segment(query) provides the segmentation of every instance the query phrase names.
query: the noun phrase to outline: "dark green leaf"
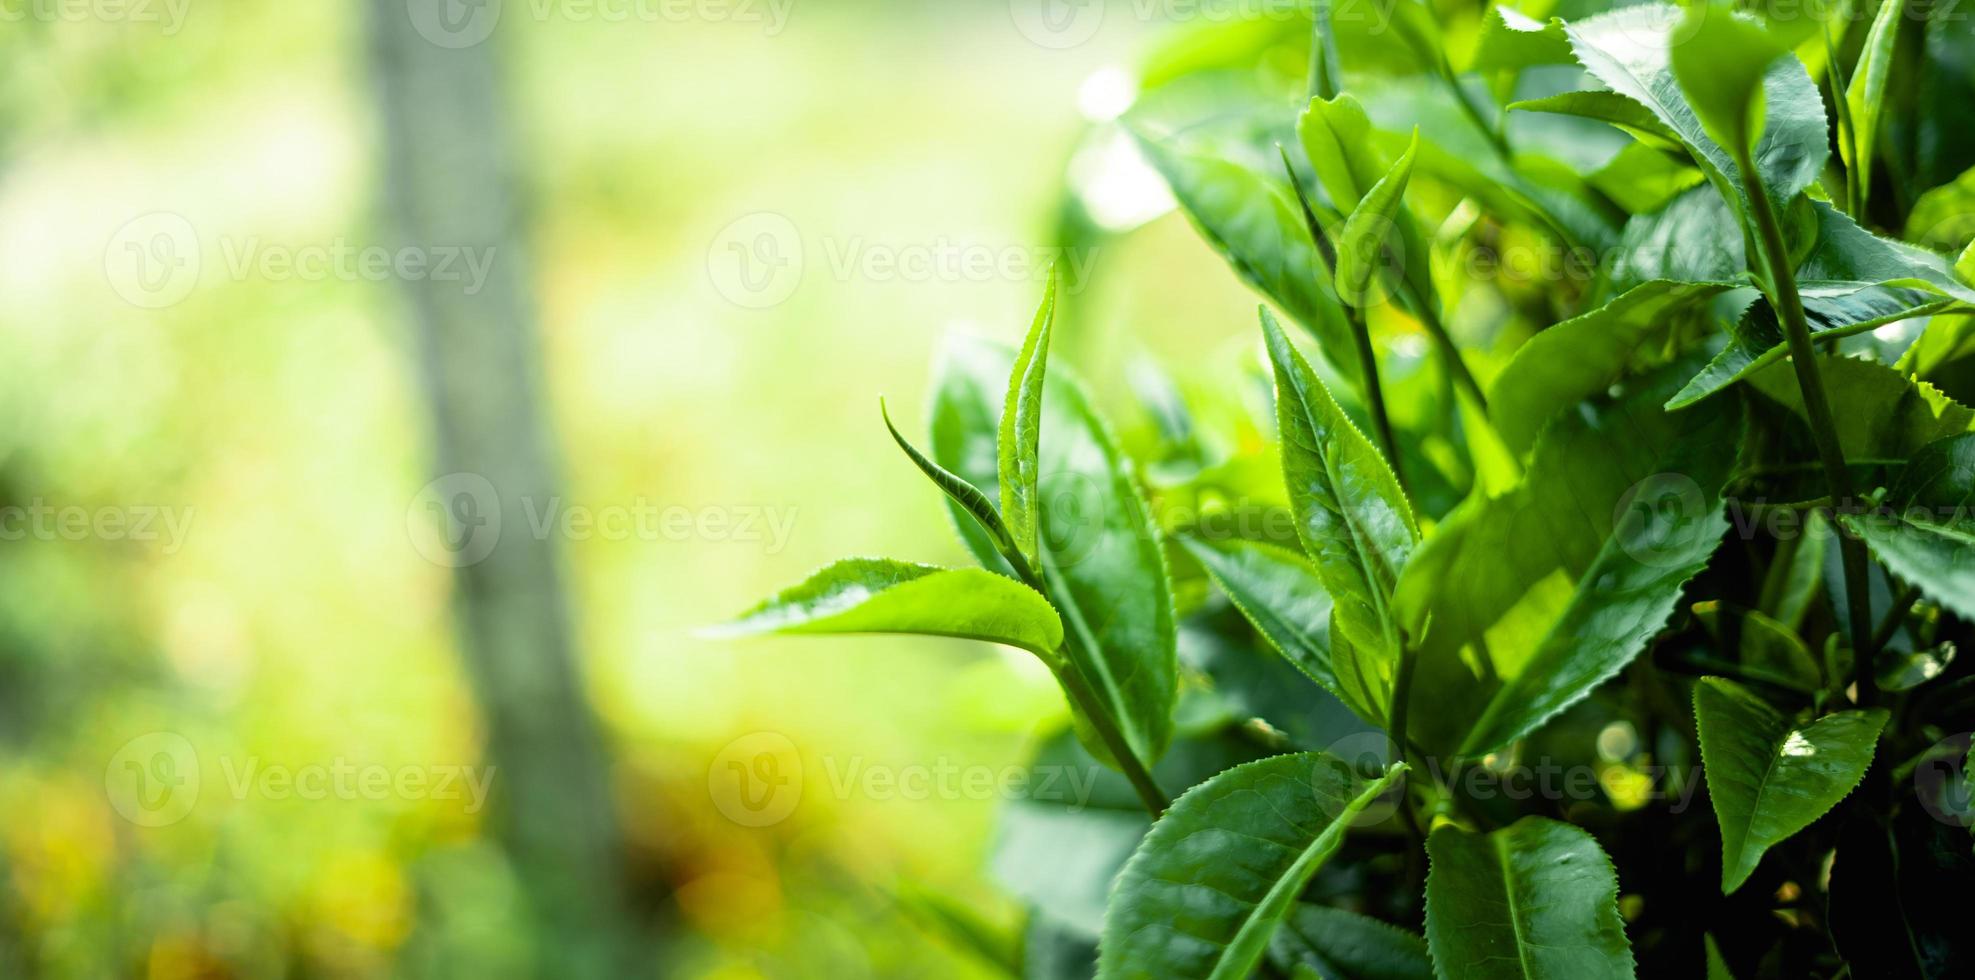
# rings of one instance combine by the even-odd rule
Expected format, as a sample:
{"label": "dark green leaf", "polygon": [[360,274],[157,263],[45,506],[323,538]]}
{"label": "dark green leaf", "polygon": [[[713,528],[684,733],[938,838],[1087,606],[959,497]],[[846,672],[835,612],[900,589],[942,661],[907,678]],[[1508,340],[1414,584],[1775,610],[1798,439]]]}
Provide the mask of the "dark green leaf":
{"label": "dark green leaf", "polygon": [[[1848,357],[1819,356],[1817,361],[1821,378],[1834,411],[1835,434],[1848,461],[1856,464],[1874,461],[1899,463],[1932,442],[1975,429],[1975,411],[1954,402],[1929,384],[1914,381],[1881,364]],[[1793,365],[1774,363],[1750,375],[1749,384],[1768,398],[1784,406],[1801,419],[1807,417]]]}
{"label": "dark green leaf", "polygon": [[1756,695],[1723,678],[1707,677],[1697,683],[1694,694],[1695,715],[1709,795],[1722,833],[1722,893],[1731,893],[1745,882],[1767,850],[1809,826],[1855,788],[1871,762],[1878,735],[1888,716],[1882,709],[1838,712],[1799,727]]}
{"label": "dark green leaf", "polygon": [[[1667,413],[1660,407],[1682,368],[1677,364],[1649,378],[1624,381],[1616,398],[1596,397],[1557,417],[1540,436],[1522,483],[1503,496],[1471,501],[1444,522],[1406,567],[1395,596],[1396,611],[1420,649],[1412,714],[1419,743],[1428,750],[1477,757],[1531,731],[1617,672],[1644,647],[1675,608],[1684,583],[1704,568],[1726,529],[1720,492],[1735,463],[1741,422],[1737,411]],[[1424,701],[1448,690],[1473,693]]]}
{"label": "dark green leaf", "polygon": [[1429,980],[1434,976],[1426,943],[1422,937],[1372,918],[1341,909],[1300,902],[1283,922],[1271,946],[1276,960],[1311,969],[1324,980]]}
{"label": "dark green leaf", "polygon": [[1247,978],[1265,954],[1272,936],[1306,884],[1336,848],[1357,815],[1404,774],[1404,765],[1395,766],[1375,782],[1359,778],[1345,763],[1317,752],[1274,757],[1232,768],[1184,794],[1154,826],[1120,876],[1106,916],[1098,976],[1110,980],[1130,978]]}
{"label": "dark green leaf", "polygon": [[1631,978],[1635,973],[1632,955],[1616,905],[1617,883],[1610,861],[1591,834],[1570,825],[1532,815],[1494,833],[1476,834],[1448,824],[1433,830],[1427,845],[1431,863],[1426,895],[1426,935],[1437,972],[1443,980],[1507,980]]}
{"label": "dark green leaf", "polygon": [[1918,586],[1924,594],[1966,619],[1975,620],[1975,434],[1963,434],[1928,444],[1909,462],[1887,496],[1887,510],[1840,516],[1845,525],[1864,538],[1874,553],[1895,575]]}
{"label": "dark green leaf", "polygon": [[[1920,291],[1841,284],[1800,283],[1806,322],[1820,339],[1849,337],[1905,320],[1940,313],[1954,306],[1952,300],[1932,299]],[[1782,361],[1789,349],[1772,307],[1760,299],[1746,311],[1731,332],[1730,343],[1667,404],[1670,409],[1682,409]]]}
{"label": "dark green leaf", "polygon": [[1544,330],[1524,344],[1492,384],[1488,411],[1504,441],[1519,454],[1532,448],[1542,427],[1556,415],[1606,388],[1625,373],[1638,346],[1668,328],[1677,314],[1737,286],[1731,282],[1688,283],[1653,280],[1630,289],[1599,308]]}

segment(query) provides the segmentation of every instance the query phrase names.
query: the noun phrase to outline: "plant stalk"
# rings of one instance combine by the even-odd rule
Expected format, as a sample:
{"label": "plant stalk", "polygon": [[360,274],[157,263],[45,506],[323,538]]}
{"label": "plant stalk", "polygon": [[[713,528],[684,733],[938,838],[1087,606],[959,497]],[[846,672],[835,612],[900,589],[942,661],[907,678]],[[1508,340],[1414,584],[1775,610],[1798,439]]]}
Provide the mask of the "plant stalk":
{"label": "plant stalk", "polygon": [[1352,334],[1358,360],[1364,395],[1374,434],[1381,452],[1386,456],[1402,494],[1410,497],[1378,373],[1379,369],[1363,310],[1345,303],[1344,309]]}
{"label": "plant stalk", "polygon": [[1118,727],[1107,708],[1099,701],[1075,660],[1066,655],[1061,655],[1055,672],[1066,693],[1081,710],[1102,742],[1110,752],[1119,769],[1131,784],[1149,813],[1156,820],[1170,807],[1170,802]]}
{"label": "plant stalk", "polygon": [[1862,542],[1840,525],[1836,513],[1853,506],[1855,494],[1836,431],[1834,417],[1816,360],[1816,352],[1774,205],[1756,172],[1746,153],[1738,162],[1768,268],[1769,296],[1783,326],[1816,449],[1830,489],[1834,506],[1827,515],[1838,534],[1854,656],[1855,703],[1869,707],[1876,699],[1870,653],[1872,627],[1868,589],[1868,559]]}

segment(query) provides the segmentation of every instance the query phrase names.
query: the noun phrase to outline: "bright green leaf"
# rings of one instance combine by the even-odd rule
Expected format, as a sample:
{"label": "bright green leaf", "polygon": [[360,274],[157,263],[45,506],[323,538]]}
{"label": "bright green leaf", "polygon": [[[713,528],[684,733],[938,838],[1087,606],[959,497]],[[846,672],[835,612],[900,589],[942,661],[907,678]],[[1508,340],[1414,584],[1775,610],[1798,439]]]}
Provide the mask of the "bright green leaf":
{"label": "bright green leaf", "polygon": [[[1615,10],[1565,26],[1575,52],[1582,65],[1610,89],[1644,105],[1681,140],[1721,194],[1744,209],[1737,157],[1710,133],[1711,126],[1684,95],[1675,74],[1674,55],[1697,45],[1679,9],[1663,3],[1645,3]],[[1828,127],[1821,96],[1800,61],[1787,57],[1763,61],[1760,90],[1765,119],[1752,155],[1771,200],[1781,206],[1816,181],[1829,154]],[[1734,107],[1733,94],[1742,90],[1744,62],[1755,62],[1738,49],[1717,67],[1724,75],[1718,83],[1709,83],[1707,116],[1717,118]],[[1707,8],[1704,26],[1728,21],[1718,29],[1741,34],[1741,15],[1720,18],[1716,8]],[[1759,57],[1776,46],[1765,40],[1756,51]],[[1703,37],[1695,51],[1715,47]]]}
{"label": "bright green leaf", "polygon": [[814,634],[895,633],[937,635],[990,641],[1026,649],[1054,664],[1064,627],[1052,606],[1031,588],[981,569],[945,569],[934,566],[881,559],[852,558],[828,565],[805,581],[775,595],[733,621],[709,631],[717,636],[759,633]]}
{"label": "bright green leaf", "polygon": [[1041,511],[1037,497],[1042,404],[1049,342],[1056,307],[1057,273],[1052,267],[1042,303],[1014,363],[997,435],[999,499],[1002,516],[1014,545],[1031,565],[1036,561]]}
{"label": "bright green leaf", "polygon": [[1349,327],[1328,279],[1319,274],[1322,264],[1300,210],[1276,180],[1269,180],[1236,163],[1218,158],[1186,153],[1153,140],[1140,140],[1147,157],[1167,181],[1179,203],[1202,236],[1233,267],[1239,277],[1314,334],[1325,356],[1347,380],[1355,382],[1357,371]]}
{"label": "bright green leaf", "polygon": [[1672,145],[1680,145],[1677,134],[1639,102],[1615,92],[1593,90],[1570,92],[1511,103],[1507,108],[1512,111],[1555,113],[1602,121],[1636,133],[1656,138]]}
{"label": "bright green leaf", "polygon": [[1409,147],[1377,183],[1372,186],[1357,203],[1338,234],[1335,288],[1340,299],[1350,306],[1363,307],[1374,280],[1386,263],[1388,251],[1398,246],[1398,217],[1419,145],[1418,133],[1416,129]]}
{"label": "bright green leaf", "polygon": [[1840,144],[1841,153],[1855,172],[1861,204],[1867,199],[1871,184],[1872,166],[1877,144],[1878,125],[1886,99],[1886,86],[1894,58],[1894,45],[1905,4],[1902,0],[1881,0],[1844,97],[1851,125],[1854,145]]}
{"label": "bright green leaf", "polygon": [[[1129,462],[1073,372],[1055,363],[1044,378],[1039,441],[1039,574],[1062,617],[1070,642],[1067,649],[1120,724],[1128,742],[1148,762],[1157,758],[1170,738],[1178,678],[1175,616],[1163,549]],[[978,340],[956,339],[944,351],[933,409],[931,450],[939,463],[975,486],[997,486],[999,424],[1015,352]],[[1000,565],[991,541],[980,535],[966,540],[985,564]]]}
{"label": "bright green leaf", "polygon": [[1862,779],[1887,716],[1883,709],[1838,712],[1801,727],[1757,696],[1724,678],[1705,677],[1696,684],[1694,706],[1708,792],[1722,833],[1722,893],[1732,893],[1746,881],[1768,849],[1803,830],[1851,792]]}
{"label": "bright green leaf", "polygon": [[1420,536],[1411,511],[1389,466],[1367,438],[1357,430],[1266,310],[1260,316],[1274,372],[1284,474],[1299,534],[1333,603],[1338,635],[1333,634],[1333,651],[1339,638],[1351,645],[1351,657],[1363,665],[1370,675],[1345,686],[1369,702],[1362,707],[1387,704],[1399,642],[1389,612],[1391,590]]}

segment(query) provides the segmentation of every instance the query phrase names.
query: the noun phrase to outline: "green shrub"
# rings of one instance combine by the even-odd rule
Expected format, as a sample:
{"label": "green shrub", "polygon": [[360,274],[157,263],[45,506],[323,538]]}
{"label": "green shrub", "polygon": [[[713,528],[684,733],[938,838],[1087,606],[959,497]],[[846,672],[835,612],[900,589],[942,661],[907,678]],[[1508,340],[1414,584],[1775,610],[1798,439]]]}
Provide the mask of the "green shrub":
{"label": "green shrub", "polygon": [[1038,747],[1037,767],[1094,758],[1114,771],[1086,807],[1031,796],[1007,806],[997,872],[1032,909],[1021,969],[1036,976],[1229,977],[1949,976],[1975,965],[1950,897],[1971,879],[1965,768],[1975,680],[1954,654],[1975,621],[1975,256],[1963,206],[1975,181],[1975,34],[1957,3],[1755,13],[1648,5],[1539,21],[1510,9],[1402,2],[1374,21],[1324,7],[1300,24],[1235,24],[1192,33],[1152,62],[1126,128],[1205,239],[1305,337],[1259,314],[1279,449],[1243,438],[1242,391],[1217,397],[1218,434],[1161,383],[1146,386],[1163,441],[1135,465],[1049,348],[1057,310],[1054,280],[1020,350],[956,343],[937,387],[928,452],[892,435],[947,499],[979,571],[862,559],[837,563],[739,619],[736,630],[919,633],[989,640],[1031,651],[1062,681],[1076,732]]}

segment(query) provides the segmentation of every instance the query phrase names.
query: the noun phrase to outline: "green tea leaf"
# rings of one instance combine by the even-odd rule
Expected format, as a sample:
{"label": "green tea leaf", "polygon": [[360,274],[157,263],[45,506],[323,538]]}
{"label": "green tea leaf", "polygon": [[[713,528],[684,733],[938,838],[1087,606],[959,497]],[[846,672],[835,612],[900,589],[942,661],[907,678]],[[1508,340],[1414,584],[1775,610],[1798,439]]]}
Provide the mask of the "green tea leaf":
{"label": "green tea leaf", "polygon": [[1426,890],[1426,936],[1438,975],[1445,980],[1507,980],[1633,978],[1633,957],[1616,904],[1617,882],[1610,860],[1591,835],[1577,827],[1532,815],[1491,833],[1477,834],[1447,824],[1432,831],[1427,846],[1431,863]]}
{"label": "green tea leaf", "polygon": [[1329,633],[1334,604],[1315,570],[1304,557],[1260,542],[1237,540],[1211,542],[1189,537],[1180,540],[1256,630],[1293,665],[1367,721],[1377,725],[1386,710],[1368,679],[1378,675],[1375,665],[1357,663],[1357,650],[1346,651],[1352,662],[1336,665]]}
{"label": "green tea leaf", "polygon": [[1323,189],[1337,209],[1347,212],[1356,207],[1366,191],[1380,180],[1384,171],[1376,166],[1368,145],[1373,132],[1371,121],[1356,98],[1347,93],[1328,100],[1313,98],[1297,119],[1298,137]]}
{"label": "green tea leaf", "polygon": [[1891,70],[1899,23],[1905,4],[1899,0],[1881,0],[1845,95],[1853,138],[1850,146],[1841,140],[1840,149],[1848,165],[1855,171],[1861,204],[1866,199],[1871,185],[1872,167],[1878,139],[1878,125],[1885,102],[1887,80]]}
{"label": "green tea leaf", "polygon": [[1267,950],[1272,936],[1310,879],[1341,843],[1346,830],[1361,811],[1401,777],[1406,767],[1397,764],[1375,782],[1361,779],[1343,762],[1318,752],[1268,758],[1229,769],[1182,795],[1153,827],[1118,879],[1106,917],[1097,975],[1104,980],[1199,977],[1232,980],[1248,977]]}
{"label": "green tea leaf", "polygon": [[[1000,808],[988,863],[991,875],[1001,887],[1065,930],[1094,942],[1102,932],[1105,908],[1113,882],[1153,824],[1127,779],[1106,767],[1068,731],[1044,737],[1025,766],[1021,789]],[[1152,772],[1160,786],[1190,788],[1229,768],[1260,758],[1264,753],[1230,728],[1178,736]]]}
{"label": "green tea leaf", "polygon": [[1724,610],[1719,600],[1696,604],[1693,611],[1717,646],[1718,653],[1733,662],[1738,662],[1748,676],[1807,693],[1815,692],[1822,680],[1818,660],[1803,640],[1793,629],[1762,613],[1752,610]]}
{"label": "green tea leaf", "polygon": [[[1849,337],[1910,319],[1941,313],[1953,308],[1954,300],[1928,298],[1926,294],[1915,290],[1804,282],[1799,285],[1807,324],[1820,339]],[[1784,360],[1789,350],[1773,308],[1760,298],[1744,313],[1730,334],[1730,341],[1668,404],[1668,409],[1683,409]]]}
{"label": "green tea leaf", "polygon": [[[1678,604],[1683,585],[1706,565],[1727,527],[1720,492],[1736,463],[1741,424],[1738,411],[1667,413],[1660,407],[1683,367],[1677,364],[1648,378],[1623,381],[1616,397],[1591,398],[1555,418],[1539,437],[1523,481],[1509,494],[1470,502],[1447,518],[1405,567],[1394,596],[1395,611],[1419,650],[1412,717],[1416,741],[1428,751],[1476,758],[1528,733],[1614,675],[1648,643]],[[1423,701],[1431,691],[1470,691],[1459,698]]]}
{"label": "green tea leaf", "polygon": [[1414,517],[1389,466],[1365,436],[1356,429],[1266,309],[1260,318],[1274,371],[1284,473],[1299,536],[1312,559],[1318,575],[1335,604],[1334,652],[1339,638],[1351,645],[1351,656],[1369,675],[1341,686],[1375,706],[1387,705],[1399,651],[1395,625],[1389,613],[1392,588],[1420,536]]}
{"label": "green tea leaf", "polygon": [[1484,21],[1473,55],[1465,70],[1481,73],[1518,70],[1538,66],[1575,64],[1561,20],[1538,21],[1510,7],[1497,5],[1490,8],[1491,16]]}
{"label": "green tea leaf", "polygon": [[[1175,615],[1163,549],[1149,510],[1134,481],[1132,466],[1072,371],[1058,363],[1044,377],[1040,417],[1038,573],[1061,616],[1070,642],[1067,648],[1113,714],[1134,750],[1147,762],[1155,761],[1171,736],[1178,677]],[[998,433],[1015,354],[1004,347],[977,340],[955,340],[944,352],[932,420],[934,459],[976,486],[998,486]],[[983,561],[996,557],[989,541],[969,540],[970,548],[989,548]]]}
{"label": "green tea leaf", "polygon": [[1012,567],[1000,563],[1013,561],[1019,554],[1013,539],[993,501],[975,485],[945,468],[921,452],[902,435],[889,417],[888,408],[880,398],[881,415],[893,440],[915,465],[946,495],[957,526],[961,527],[963,538],[969,530],[980,536],[984,543],[976,555],[991,568]]}
{"label": "green tea leaf", "polygon": [[1930,443],[1913,456],[1887,495],[1887,510],[1841,515],[1840,521],[1863,538],[1881,562],[1901,578],[1918,586],[1924,594],[1966,619],[1975,620],[1975,434],[1962,434]]}
{"label": "green tea leaf", "polygon": [[[1753,161],[1758,135],[1764,130],[1765,78],[1770,65],[1789,52],[1796,41],[1781,35],[1755,16],[1708,2],[1690,3],[1678,31],[1670,40],[1670,64],[1681,89],[1709,135],[1738,162]],[[1801,26],[1813,22],[1808,18],[1796,18],[1789,23]],[[1822,105],[1817,106],[1822,125]]]}
{"label": "green tea leaf", "polygon": [[1512,111],[1555,113],[1602,121],[1632,132],[1659,139],[1670,145],[1681,145],[1677,134],[1641,103],[1616,92],[1602,91],[1576,91],[1511,103],[1507,108]]}
{"label": "green tea leaf", "polygon": [[[1565,26],[1574,51],[1585,68],[1612,90],[1644,105],[1680,139],[1724,198],[1745,209],[1735,157],[1709,130],[1721,126],[1703,122],[1704,115],[1719,122],[1725,114],[1733,121],[1734,94],[1741,89],[1749,57],[1736,50],[1719,67],[1724,77],[1704,94],[1705,114],[1683,95],[1673,56],[1697,44],[1679,9],[1662,3],[1645,3],[1618,9]],[[1768,194],[1780,207],[1816,181],[1829,154],[1827,123],[1820,94],[1801,63],[1793,58],[1779,58],[1762,63],[1760,93],[1765,117],[1759,138],[1752,138],[1754,159]],[[1742,35],[1742,15],[1720,17],[1717,8],[1707,8],[1705,24],[1727,23],[1720,29]],[[1775,45],[1762,41],[1757,57]],[[1699,39],[1701,47],[1714,48],[1708,40]]]}
{"label": "green tea leaf", "polygon": [[1839,712],[1800,727],[1757,696],[1724,678],[1708,677],[1698,681],[1694,694],[1695,715],[1708,790],[1722,834],[1722,893],[1732,893],[1746,881],[1768,849],[1803,830],[1852,791],[1863,777],[1888,714],[1881,709]]}
{"label": "green tea leaf", "polygon": [[1325,980],[1430,980],[1434,975],[1426,943],[1421,936],[1349,910],[1299,902],[1280,926],[1270,947],[1278,960],[1309,969]]}
{"label": "green tea leaf", "polygon": [[[1819,356],[1816,363],[1834,411],[1834,431],[1847,460],[1855,464],[1870,461],[1901,462],[1932,442],[1975,429],[1975,412],[1955,402],[1929,384],[1915,381],[1879,363],[1847,357]],[[1774,363],[1749,377],[1749,385],[1802,419],[1808,418],[1792,364]]]}
{"label": "green tea leaf", "polygon": [[1731,282],[1687,283],[1655,279],[1627,290],[1601,307],[1543,330],[1524,344],[1491,385],[1489,413],[1505,442],[1518,453],[1525,453],[1533,446],[1542,427],[1558,414],[1606,388],[1627,371],[1637,347],[1668,328],[1676,315],[1737,286]]}
{"label": "green tea leaf", "polygon": [[1057,275],[1052,266],[1042,304],[1018,354],[1009,381],[1008,390],[998,432],[998,472],[1001,513],[1012,543],[1031,565],[1037,558],[1040,511],[1037,497],[1041,416],[1049,339],[1056,305]]}
{"label": "green tea leaf", "polygon": [[722,636],[762,633],[809,634],[891,633],[936,635],[997,642],[1031,651],[1049,663],[1057,662],[1064,627],[1052,606],[1037,592],[1008,578],[978,569],[954,569],[882,559],[852,558],[828,565],[805,581],[779,593],[729,623],[708,632]]}
{"label": "green tea leaf", "polygon": [[1321,262],[1297,204],[1274,182],[1228,160],[1186,153],[1152,140],[1140,139],[1147,157],[1167,181],[1174,195],[1203,238],[1234,268],[1238,276],[1316,336],[1323,354],[1347,380],[1355,382],[1357,370],[1349,327],[1328,279],[1320,274]]}
{"label": "green tea leaf", "polygon": [[1704,934],[1704,948],[1706,968],[1706,980],[1735,980],[1722,955],[1712,934]]}
{"label": "green tea leaf", "polygon": [[1362,308],[1376,276],[1385,265],[1388,250],[1398,246],[1398,215],[1403,206],[1403,197],[1419,147],[1418,131],[1415,130],[1409,147],[1377,183],[1368,190],[1345,221],[1337,240],[1338,253],[1335,288],[1340,299],[1348,305]]}

